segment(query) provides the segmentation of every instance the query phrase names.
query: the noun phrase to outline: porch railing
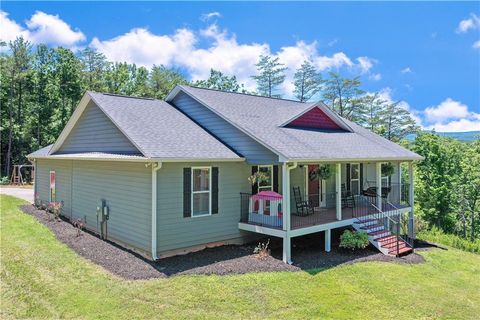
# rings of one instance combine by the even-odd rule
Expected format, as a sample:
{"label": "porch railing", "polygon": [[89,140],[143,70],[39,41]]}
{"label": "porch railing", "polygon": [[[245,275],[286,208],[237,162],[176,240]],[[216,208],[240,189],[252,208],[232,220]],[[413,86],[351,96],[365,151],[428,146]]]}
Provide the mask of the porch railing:
{"label": "porch railing", "polygon": [[[384,180],[381,185],[381,192],[382,198],[387,199],[391,203],[397,206],[404,207],[409,206],[409,183],[386,182]],[[366,181],[363,186],[362,195],[369,197],[376,197],[376,193],[377,187],[375,181]]]}

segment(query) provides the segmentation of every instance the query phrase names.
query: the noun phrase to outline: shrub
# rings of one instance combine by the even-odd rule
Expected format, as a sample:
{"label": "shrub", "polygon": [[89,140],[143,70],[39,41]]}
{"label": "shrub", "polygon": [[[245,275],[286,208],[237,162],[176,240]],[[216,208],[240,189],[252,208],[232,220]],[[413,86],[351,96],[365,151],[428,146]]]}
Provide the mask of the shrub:
{"label": "shrub", "polygon": [[63,205],[63,202],[50,202],[48,206],[48,211],[52,213],[54,216],[55,220],[59,220],[59,219]]}
{"label": "shrub", "polygon": [[268,248],[270,239],[265,243],[261,243],[261,241],[254,249],[253,253],[258,255],[259,258],[264,259],[269,256],[270,256],[270,249]]}
{"label": "shrub", "polygon": [[365,232],[353,232],[349,230],[345,230],[341,236],[340,239],[340,247],[353,250],[358,249],[363,249],[367,247],[369,243],[368,234]]}
{"label": "shrub", "polygon": [[79,219],[75,219],[72,224],[77,230],[77,237],[81,235],[81,231],[84,229],[86,224],[85,223],[83,220],[78,218]]}
{"label": "shrub", "polygon": [[420,239],[456,248],[465,251],[480,254],[480,240],[471,241],[460,237],[456,235],[443,233],[442,231],[435,227],[430,230],[426,230],[419,232],[416,236]]}
{"label": "shrub", "polygon": [[11,182],[10,181],[8,176],[4,176],[0,178],[0,185],[7,185]]}

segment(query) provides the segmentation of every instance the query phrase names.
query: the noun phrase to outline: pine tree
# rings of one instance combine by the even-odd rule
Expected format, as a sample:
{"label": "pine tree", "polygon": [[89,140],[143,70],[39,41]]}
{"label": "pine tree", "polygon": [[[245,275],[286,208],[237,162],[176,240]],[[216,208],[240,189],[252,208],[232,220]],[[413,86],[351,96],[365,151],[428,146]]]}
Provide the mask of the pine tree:
{"label": "pine tree", "polygon": [[294,85],[295,87],[294,92],[295,96],[299,101],[304,102],[309,100],[317,93],[321,90],[321,86],[323,82],[321,75],[316,69],[314,65],[310,62],[305,60],[299,69],[297,69],[294,75]]}
{"label": "pine tree", "polygon": [[398,142],[410,133],[416,132],[419,128],[416,123],[409,111],[405,109],[404,104],[400,101],[391,103],[387,103],[383,109],[380,114],[381,124],[384,129],[382,133],[385,138],[392,141]]}
{"label": "pine tree", "polygon": [[275,94],[277,87],[284,82],[285,78],[285,70],[287,69],[284,64],[280,63],[278,57],[274,58],[270,56],[261,55],[259,61],[256,65],[258,73],[259,74],[251,77],[257,82],[257,90],[259,94],[264,96],[271,97],[281,97],[281,94]]}
{"label": "pine tree", "polygon": [[173,88],[177,85],[183,84],[187,84],[188,82],[182,74],[178,70],[174,69],[169,69],[162,65],[158,66],[154,65],[150,73],[150,84],[152,91],[153,97],[160,99],[164,99]]}
{"label": "pine tree", "polygon": [[246,92],[242,85],[237,82],[236,76],[232,76],[230,77],[217,70],[211,69],[209,78],[206,80],[199,80],[194,83],[194,85],[200,87],[213,89],[230,92]]}
{"label": "pine tree", "polygon": [[81,52],[79,57],[82,64],[82,70],[83,82],[87,90],[91,90],[101,92],[106,90],[106,81],[105,79],[108,66],[107,60],[104,54],[100,53],[93,49],[88,47]]}
{"label": "pine tree", "polygon": [[329,103],[331,108],[337,112],[341,116],[350,120],[361,122],[364,114],[364,106],[363,102],[364,92],[360,87],[361,83],[359,77],[356,77],[352,79],[346,78],[342,78],[338,73],[330,72],[329,77],[325,82],[322,97]]}

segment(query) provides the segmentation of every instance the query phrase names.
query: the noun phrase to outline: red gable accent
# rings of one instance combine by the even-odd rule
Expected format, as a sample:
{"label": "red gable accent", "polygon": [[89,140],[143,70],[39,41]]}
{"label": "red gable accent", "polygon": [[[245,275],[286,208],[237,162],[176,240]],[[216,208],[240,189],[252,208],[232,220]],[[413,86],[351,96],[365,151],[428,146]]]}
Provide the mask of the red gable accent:
{"label": "red gable accent", "polygon": [[319,129],[343,129],[337,124],[327,115],[320,109],[320,108],[316,107],[309,111],[287,124],[288,127],[316,128]]}

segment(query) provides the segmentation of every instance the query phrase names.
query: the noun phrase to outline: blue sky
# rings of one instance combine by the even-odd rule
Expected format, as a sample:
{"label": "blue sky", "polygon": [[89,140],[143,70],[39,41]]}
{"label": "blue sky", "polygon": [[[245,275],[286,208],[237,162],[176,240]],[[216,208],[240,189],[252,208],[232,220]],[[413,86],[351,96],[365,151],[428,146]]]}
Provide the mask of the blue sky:
{"label": "blue sky", "polygon": [[259,54],[277,55],[289,68],[286,82],[280,89],[285,97],[291,97],[291,78],[295,69],[307,57],[325,74],[330,70],[338,71],[347,76],[360,75],[367,91],[381,91],[385,99],[402,100],[423,127],[446,131],[480,130],[480,2],[452,3],[412,3],[380,3],[376,2],[354,3],[284,3],[183,2],[177,3],[81,2],[77,3],[39,2],[3,2],[0,23],[0,38],[9,40],[20,33],[34,43],[45,42],[52,46],[62,45],[76,50],[89,45],[104,53],[111,60],[133,62],[147,67],[156,64],[179,67],[190,79],[206,78],[211,67],[236,76],[250,88],[255,88],[250,76],[256,71],[254,66]]}

